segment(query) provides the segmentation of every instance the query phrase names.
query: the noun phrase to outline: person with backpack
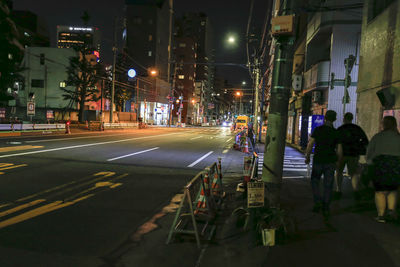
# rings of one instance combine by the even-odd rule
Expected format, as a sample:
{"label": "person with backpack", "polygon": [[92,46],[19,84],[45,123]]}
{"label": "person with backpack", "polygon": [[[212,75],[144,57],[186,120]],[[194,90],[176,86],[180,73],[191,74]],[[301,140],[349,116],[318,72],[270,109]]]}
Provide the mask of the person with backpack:
{"label": "person with backpack", "polygon": [[358,200],[360,199],[359,187],[360,173],[361,172],[359,163],[360,155],[365,155],[368,144],[368,139],[365,133],[360,126],[352,123],[353,117],[353,113],[347,112],[344,116],[343,125],[337,128],[343,149],[343,158],[338,162],[335,176],[336,186],[334,194],[334,198],[339,199],[342,195],[342,189],[343,175],[344,167],[347,166],[348,173],[350,176],[355,199]]}

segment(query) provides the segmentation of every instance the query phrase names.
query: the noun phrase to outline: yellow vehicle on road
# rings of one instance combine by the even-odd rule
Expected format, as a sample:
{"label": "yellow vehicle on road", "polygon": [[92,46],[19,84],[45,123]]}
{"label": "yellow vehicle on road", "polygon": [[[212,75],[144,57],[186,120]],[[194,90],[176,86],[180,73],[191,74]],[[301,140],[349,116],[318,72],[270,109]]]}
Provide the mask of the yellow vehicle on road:
{"label": "yellow vehicle on road", "polygon": [[236,124],[235,128],[237,129],[241,129],[246,128],[248,127],[249,119],[249,117],[247,116],[241,115],[243,116],[238,116],[236,120]]}

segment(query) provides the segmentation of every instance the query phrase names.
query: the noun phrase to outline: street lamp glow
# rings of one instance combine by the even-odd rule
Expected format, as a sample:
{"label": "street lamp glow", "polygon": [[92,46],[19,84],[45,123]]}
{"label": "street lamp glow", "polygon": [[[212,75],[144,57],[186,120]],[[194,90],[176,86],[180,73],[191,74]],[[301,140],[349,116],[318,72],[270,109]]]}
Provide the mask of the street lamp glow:
{"label": "street lamp glow", "polygon": [[136,71],[133,69],[129,69],[128,71],[128,75],[130,78],[134,78],[136,75]]}
{"label": "street lamp glow", "polygon": [[235,39],[233,36],[231,36],[228,38],[228,42],[232,44],[235,43],[236,40]]}
{"label": "street lamp glow", "polygon": [[155,69],[151,69],[150,71],[150,75],[153,76],[157,76],[158,74],[157,70]]}
{"label": "street lamp glow", "polygon": [[244,81],[243,80],[242,85],[246,85],[246,81]]}

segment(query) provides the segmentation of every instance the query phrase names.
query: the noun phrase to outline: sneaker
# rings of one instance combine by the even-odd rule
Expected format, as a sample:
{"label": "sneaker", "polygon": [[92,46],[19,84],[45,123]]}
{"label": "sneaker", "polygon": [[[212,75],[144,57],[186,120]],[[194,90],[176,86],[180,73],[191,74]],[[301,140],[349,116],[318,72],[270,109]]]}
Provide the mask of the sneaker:
{"label": "sneaker", "polygon": [[332,195],[333,200],[337,200],[341,199],[342,195],[342,192],[338,191],[334,191],[336,192],[333,192],[333,197]]}
{"label": "sneaker", "polygon": [[393,210],[388,210],[386,215],[385,218],[387,221],[392,222],[396,222],[398,219],[398,217],[395,211]]}
{"label": "sneaker", "polygon": [[378,222],[381,223],[386,223],[386,221],[384,217],[382,216],[378,216],[374,219]]}
{"label": "sneaker", "polygon": [[319,203],[319,202],[315,204],[312,210],[312,212],[317,213],[319,213],[321,211],[322,207],[322,203]]}
{"label": "sneaker", "polygon": [[325,221],[329,220],[330,216],[330,212],[329,209],[323,209],[322,212],[323,216]]}
{"label": "sneaker", "polygon": [[355,191],[353,194],[354,199],[357,203],[358,202],[361,200],[361,193],[359,191]]}

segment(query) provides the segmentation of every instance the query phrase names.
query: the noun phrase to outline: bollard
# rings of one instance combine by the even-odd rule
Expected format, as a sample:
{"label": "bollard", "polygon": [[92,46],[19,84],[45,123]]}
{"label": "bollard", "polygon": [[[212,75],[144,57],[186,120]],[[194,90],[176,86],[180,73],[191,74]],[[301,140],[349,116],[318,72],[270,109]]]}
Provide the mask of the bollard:
{"label": "bollard", "polygon": [[66,131],[65,134],[71,134],[70,127],[70,120],[68,120],[67,122],[66,120],[65,127]]}

